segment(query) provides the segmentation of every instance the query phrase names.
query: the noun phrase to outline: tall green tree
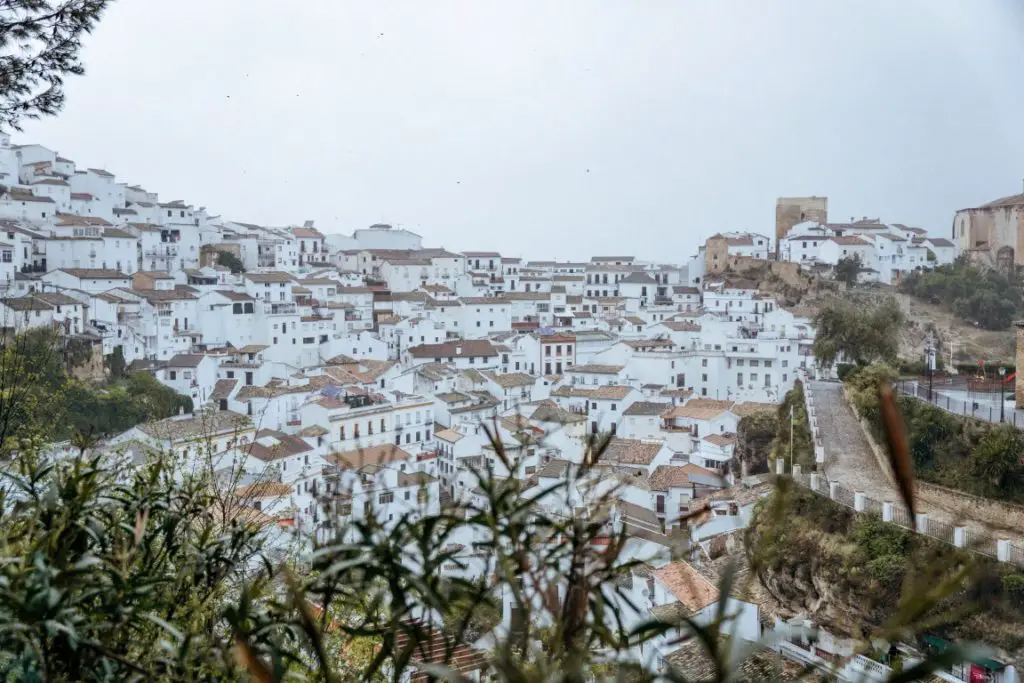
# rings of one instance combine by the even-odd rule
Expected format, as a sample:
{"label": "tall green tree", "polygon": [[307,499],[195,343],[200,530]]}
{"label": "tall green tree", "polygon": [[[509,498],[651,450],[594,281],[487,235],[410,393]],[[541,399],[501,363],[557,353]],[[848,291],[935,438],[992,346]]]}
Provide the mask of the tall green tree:
{"label": "tall green tree", "polygon": [[65,105],[64,82],[67,76],[84,74],[84,67],[79,55],[83,37],[93,29],[112,0],[0,0],[0,130],[11,129],[20,130],[20,122],[25,119],[34,119],[55,114]]}
{"label": "tall green tree", "polygon": [[854,254],[853,256],[841,258],[836,265],[834,269],[834,275],[836,280],[845,284],[848,288],[853,287],[856,283],[859,275],[864,269],[861,258],[859,254]]}
{"label": "tall green tree", "polygon": [[901,280],[899,287],[902,292],[944,307],[959,317],[985,328],[995,330],[1007,329],[1015,317],[1024,311],[1024,302],[1018,281],[997,270],[979,268],[971,265],[962,258],[951,264],[939,266],[933,269],[913,272]]}
{"label": "tall green tree", "polygon": [[830,300],[819,309],[812,321],[816,334],[812,350],[819,365],[830,366],[840,359],[864,365],[877,361],[894,361],[899,350],[899,336],[904,320],[903,312],[894,298],[888,297],[881,300],[863,298],[856,300],[834,298]]}
{"label": "tall green tree", "polygon": [[245,272],[245,268],[243,262],[236,256],[232,252],[224,250],[220,250],[216,252],[217,254],[217,263],[230,269],[234,273],[240,273]]}

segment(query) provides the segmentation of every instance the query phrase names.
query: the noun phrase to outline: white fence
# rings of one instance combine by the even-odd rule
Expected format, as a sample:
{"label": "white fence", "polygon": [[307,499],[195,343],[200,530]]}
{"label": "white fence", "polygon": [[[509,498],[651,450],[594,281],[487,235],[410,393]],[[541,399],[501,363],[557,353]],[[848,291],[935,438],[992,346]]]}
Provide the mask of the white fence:
{"label": "white fence", "polygon": [[[904,504],[892,501],[881,501],[868,497],[864,492],[853,490],[836,481],[830,481],[821,473],[803,473],[800,466],[796,464],[793,468],[792,477],[795,483],[817,494],[839,503],[861,514],[879,517],[882,521],[895,524],[913,532],[929,536],[953,546],[965,549],[1024,568],[1024,545],[1004,538],[997,538],[983,531],[940,521],[924,513],[918,513],[912,518]],[[776,460],[777,474],[783,474],[784,462]]]}

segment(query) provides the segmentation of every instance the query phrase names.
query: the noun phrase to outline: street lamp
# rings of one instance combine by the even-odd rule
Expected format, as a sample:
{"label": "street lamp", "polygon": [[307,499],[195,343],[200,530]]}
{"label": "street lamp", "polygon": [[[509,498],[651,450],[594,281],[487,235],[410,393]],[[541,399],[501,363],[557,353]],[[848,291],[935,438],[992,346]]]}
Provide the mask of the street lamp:
{"label": "street lamp", "polygon": [[998,370],[1000,377],[1000,423],[1003,423],[1005,419],[1004,382],[1004,379],[1006,372],[1006,368],[1001,366]]}

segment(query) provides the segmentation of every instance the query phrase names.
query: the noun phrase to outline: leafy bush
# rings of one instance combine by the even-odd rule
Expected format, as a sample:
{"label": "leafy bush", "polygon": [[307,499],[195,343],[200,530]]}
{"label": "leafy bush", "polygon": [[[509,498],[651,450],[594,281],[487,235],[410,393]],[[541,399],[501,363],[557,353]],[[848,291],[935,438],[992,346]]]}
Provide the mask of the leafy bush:
{"label": "leafy bush", "polygon": [[147,372],[117,375],[114,371],[124,363],[112,355],[111,377],[104,384],[94,384],[74,379],[68,372],[61,339],[53,331],[38,329],[19,335],[0,352],[5,354],[0,375],[0,384],[12,388],[5,394],[0,394],[0,439],[9,448],[13,447],[12,442],[24,437],[45,434],[53,440],[65,440],[80,432],[102,436],[120,433],[140,423],[192,411],[192,400],[163,385]]}
{"label": "leafy bush", "polygon": [[836,367],[837,376],[840,381],[845,381],[851,373],[857,369],[858,365],[847,363],[839,363]]}
{"label": "leafy bush", "polygon": [[[899,375],[922,376],[927,375],[928,371],[927,362],[924,357],[913,359],[900,359],[898,363]],[[945,370],[946,364],[942,354],[936,354],[935,359],[936,371],[941,372]]]}
{"label": "leafy bush", "polygon": [[1000,425],[990,428],[971,452],[971,462],[974,479],[990,496],[1003,499],[1020,495],[1024,481],[1024,436],[1021,431],[1010,425]]}
{"label": "leafy bush", "polygon": [[[896,402],[906,426],[910,451],[917,476],[922,480],[973,494],[1011,502],[1024,503],[1024,433],[1008,425],[997,425],[951,414],[924,401],[902,395]],[[852,402],[867,421],[876,439],[882,442],[882,429],[878,405],[877,385],[882,381],[891,381],[894,375],[892,368],[882,365],[873,365],[858,369],[847,376],[846,383]]]}
{"label": "leafy bush", "polygon": [[1003,576],[1001,579],[1003,589],[1011,600],[1019,606],[1024,606],[1024,574],[1020,573],[1014,573]]}
{"label": "leafy bush", "polygon": [[0,676],[5,680],[192,680],[197,671],[223,669],[229,650],[217,614],[237,587],[246,567],[261,553],[260,527],[247,522],[243,507],[227,507],[205,478],[172,471],[161,457],[136,470],[90,455],[54,464],[40,462],[35,449],[23,449],[18,472],[8,472],[15,484],[4,492],[19,502],[4,499],[0,535],[3,550],[0,575]]}
{"label": "leafy bush", "polygon": [[893,555],[902,557],[906,554],[911,536],[910,532],[894,524],[884,522],[875,517],[862,517],[856,521],[853,533],[858,546],[871,558]]}
{"label": "leafy bush", "polygon": [[992,269],[982,269],[969,265],[962,259],[952,264],[939,266],[930,270],[914,271],[901,280],[899,289],[918,298],[944,306],[958,316],[988,329],[1005,329],[1010,326],[1014,318],[1022,309],[1022,300],[1019,284],[1000,272]]}
{"label": "leafy bush", "polygon": [[[793,463],[802,467],[806,473],[815,467],[814,446],[810,430],[809,418],[807,414],[803,385],[800,380],[795,380],[792,390],[788,391],[776,412],[775,436],[772,448],[772,460],[783,459],[788,464],[792,455]],[[790,439],[792,431],[792,450]]]}
{"label": "leafy bush", "polygon": [[885,584],[898,584],[904,574],[906,567],[906,558],[899,555],[885,555],[869,560],[866,566],[866,571],[870,577]]}

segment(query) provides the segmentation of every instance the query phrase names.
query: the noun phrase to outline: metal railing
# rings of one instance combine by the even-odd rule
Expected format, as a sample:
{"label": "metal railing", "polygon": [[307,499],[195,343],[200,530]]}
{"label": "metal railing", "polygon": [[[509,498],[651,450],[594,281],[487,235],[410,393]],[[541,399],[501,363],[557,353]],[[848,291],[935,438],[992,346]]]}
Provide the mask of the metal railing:
{"label": "metal railing", "polygon": [[900,505],[901,506],[894,506],[893,513],[893,523],[908,529],[914,529],[914,522],[908,510],[904,506]]}
{"label": "metal railing", "polygon": [[1019,567],[1024,567],[1024,546],[1017,544],[1011,543],[1009,549],[1009,554],[1008,561],[1013,564],[1017,565]]}
{"label": "metal railing", "polygon": [[923,531],[927,535],[955,546],[954,526],[929,518],[927,518]]}
{"label": "metal railing", "polygon": [[[987,395],[987,400],[964,400],[953,398],[941,392],[941,386],[930,387],[914,382],[900,382],[895,385],[898,393],[929,403],[952,414],[959,415],[990,423],[1004,422],[1013,425],[1019,429],[1024,429],[1024,412],[1012,408],[1000,407],[999,403],[993,404],[992,400],[998,401],[999,394]],[[1007,399],[1014,397],[1012,389],[1001,396]]]}
{"label": "metal railing", "polygon": [[855,495],[854,491],[841,485],[836,485],[835,488],[833,500],[849,507],[854,508],[855,506]]}

